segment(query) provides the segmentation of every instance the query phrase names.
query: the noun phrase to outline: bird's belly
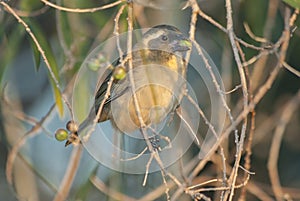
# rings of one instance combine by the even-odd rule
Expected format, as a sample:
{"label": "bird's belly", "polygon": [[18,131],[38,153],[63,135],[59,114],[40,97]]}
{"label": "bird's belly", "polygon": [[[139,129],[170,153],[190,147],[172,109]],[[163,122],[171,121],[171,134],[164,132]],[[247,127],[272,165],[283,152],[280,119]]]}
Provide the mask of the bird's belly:
{"label": "bird's belly", "polygon": [[[178,95],[182,90],[183,84],[178,82],[178,74],[165,68],[152,66],[146,66],[134,70],[133,74],[135,87],[135,93],[141,118],[143,122],[146,126],[154,126],[163,121],[174,108],[178,101]],[[125,93],[112,103],[111,108],[113,117],[111,118],[114,122],[114,123],[122,132],[129,133],[134,131],[141,127],[141,123],[137,114],[137,108],[135,104],[132,89],[130,87],[126,93]]]}
{"label": "bird's belly", "polygon": [[[148,85],[141,88],[136,91],[136,96],[139,108],[138,107],[143,123],[147,126],[152,126],[159,123],[164,120],[173,108],[175,100],[171,91],[163,86],[155,85]],[[112,106],[114,106],[112,114],[113,116],[114,124],[123,132],[128,133],[132,132],[141,127],[141,123],[137,114],[137,110],[132,93],[127,93],[123,96]]]}

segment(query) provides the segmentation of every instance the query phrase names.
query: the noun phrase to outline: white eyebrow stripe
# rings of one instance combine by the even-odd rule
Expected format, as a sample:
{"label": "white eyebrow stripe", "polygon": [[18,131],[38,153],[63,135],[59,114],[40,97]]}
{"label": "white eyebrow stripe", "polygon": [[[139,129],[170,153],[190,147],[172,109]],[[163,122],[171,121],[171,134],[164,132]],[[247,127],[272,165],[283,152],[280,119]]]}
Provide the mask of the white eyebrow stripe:
{"label": "white eyebrow stripe", "polygon": [[145,38],[143,38],[143,42],[146,46],[147,45],[149,41],[155,38],[158,38],[156,37],[161,35],[165,33],[164,32],[163,30],[158,30],[158,31],[150,35],[149,35]]}

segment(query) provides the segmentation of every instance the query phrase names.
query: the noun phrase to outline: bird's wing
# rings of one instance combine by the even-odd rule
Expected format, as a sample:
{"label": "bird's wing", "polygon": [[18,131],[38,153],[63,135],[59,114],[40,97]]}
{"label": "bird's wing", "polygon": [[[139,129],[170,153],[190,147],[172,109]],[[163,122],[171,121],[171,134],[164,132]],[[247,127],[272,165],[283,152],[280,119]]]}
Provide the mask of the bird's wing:
{"label": "bird's wing", "polygon": [[[105,101],[103,106],[102,113],[100,117],[99,122],[107,120],[109,117],[110,107],[110,103],[115,100],[121,96],[128,90],[129,86],[129,85],[125,83],[128,81],[122,80],[114,80],[111,86],[109,96]],[[99,108],[104,99],[107,92],[108,85],[112,75],[113,75],[113,70],[109,69],[107,69],[102,77],[99,81],[99,87],[97,87],[97,90],[95,96],[94,109],[95,107],[95,114],[97,114]]]}
{"label": "bird's wing", "polygon": [[[99,107],[101,103],[104,99],[108,87],[108,83],[111,78],[113,72],[110,69],[110,71],[103,81],[101,83],[100,87],[98,87],[98,89],[95,95],[95,105],[99,105]],[[111,92],[117,91],[114,89],[120,89],[120,86],[123,82],[119,80],[114,80],[111,87],[110,95],[106,100],[104,104],[104,105],[108,104],[124,94],[128,88],[128,86],[124,87],[123,88],[122,90],[118,90],[118,93],[113,93],[113,96]]]}

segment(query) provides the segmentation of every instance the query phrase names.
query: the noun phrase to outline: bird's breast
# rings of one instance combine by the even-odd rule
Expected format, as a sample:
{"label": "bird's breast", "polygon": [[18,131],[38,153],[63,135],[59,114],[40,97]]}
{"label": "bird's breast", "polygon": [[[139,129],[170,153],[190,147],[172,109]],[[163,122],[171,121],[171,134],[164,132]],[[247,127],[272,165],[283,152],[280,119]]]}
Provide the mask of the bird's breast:
{"label": "bird's breast", "polygon": [[[164,65],[156,64],[146,64],[133,67],[134,90],[132,87],[123,95],[111,104],[113,118],[112,118],[116,126],[122,131],[126,133],[129,133],[137,129],[141,126],[137,113],[134,97],[134,93],[138,104],[139,111],[143,121],[148,127],[159,123],[164,120],[173,109],[178,102],[179,95],[182,91],[184,79],[178,79],[182,76],[177,73],[177,71]],[[130,85],[129,75],[127,77],[127,84]],[[118,88],[114,93],[118,94]]]}

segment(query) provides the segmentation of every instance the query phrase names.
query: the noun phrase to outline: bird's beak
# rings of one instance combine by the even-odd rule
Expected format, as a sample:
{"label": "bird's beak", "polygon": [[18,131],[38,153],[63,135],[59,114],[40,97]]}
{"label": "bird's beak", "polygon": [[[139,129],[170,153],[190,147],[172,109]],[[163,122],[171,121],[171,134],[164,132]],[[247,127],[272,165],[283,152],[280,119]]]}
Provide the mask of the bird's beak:
{"label": "bird's beak", "polygon": [[177,52],[182,52],[190,50],[192,46],[192,44],[191,40],[185,37],[180,35],[180,36],[177,37],[177,40],[170,44],[172,49],[172,51]]}

